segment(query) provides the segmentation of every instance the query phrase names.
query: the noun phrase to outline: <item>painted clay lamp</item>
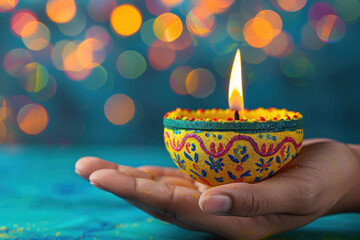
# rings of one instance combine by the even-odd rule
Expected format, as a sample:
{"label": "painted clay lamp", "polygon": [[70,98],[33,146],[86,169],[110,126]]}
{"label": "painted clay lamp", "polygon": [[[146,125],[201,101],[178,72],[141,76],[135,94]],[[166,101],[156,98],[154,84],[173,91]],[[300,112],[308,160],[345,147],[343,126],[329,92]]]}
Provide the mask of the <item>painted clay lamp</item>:
{"label": "painted clay lamp", "polygon": [[298,112],[272,108],[267,109],[261,108],[252,110],[244,109],[242,82],[241,57],[239,49],[235,57],[231,73],[229,89],[229,109],[204,109],[192,110],[179,108],[166,114],[163,121],[164,125],[164,139],[165,145],[172,159],[179,169],[194,179],[210,186],[214,186],[236,182],[254,183],[270,177],[294,158],[300,152],[303,139],[303,116]]}

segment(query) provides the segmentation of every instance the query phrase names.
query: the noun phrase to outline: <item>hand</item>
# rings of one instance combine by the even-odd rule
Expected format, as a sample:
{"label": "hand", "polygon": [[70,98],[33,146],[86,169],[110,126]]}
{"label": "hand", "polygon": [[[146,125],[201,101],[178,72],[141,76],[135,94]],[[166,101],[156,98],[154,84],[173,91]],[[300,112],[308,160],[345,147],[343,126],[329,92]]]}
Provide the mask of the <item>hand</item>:
{"label": "hand", "polygon": [[301,227],[324,215],[341,212],[359,210],[355,208],[360,206],[360,191],[358,171],[360,170],[360,161],[351,148],[344,144],[329,140],[309,140],[304,142],[304,147],[300,154],[273,177],[256,184],[236,183],[210,188],[202,184],[195,182],[189,177],[176,169],[147,166],[136,168],[120,165],[92,157],[86,157],[79,160],[76,164],[76,172],[95,186],[125,199],[130,203],[155,217],[188,229],[210,232],[229,239],[258,239],[281,232]]}

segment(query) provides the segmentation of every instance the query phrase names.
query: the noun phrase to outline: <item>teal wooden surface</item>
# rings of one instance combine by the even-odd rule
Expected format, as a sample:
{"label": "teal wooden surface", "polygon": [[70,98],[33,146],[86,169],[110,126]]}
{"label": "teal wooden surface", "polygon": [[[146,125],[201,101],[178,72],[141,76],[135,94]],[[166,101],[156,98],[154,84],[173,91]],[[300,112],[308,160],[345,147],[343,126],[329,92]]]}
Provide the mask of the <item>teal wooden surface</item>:
{"label": "teal wooden surface", "polygon": [[[134,166],[149,164],[165,166],[173,166],[164,147],[151,147],[103,146],[73,147],[25,146],[8,146],[2,145],[0,149],[0,239],[142,239],[172,239],[176,240],[197,239],[217,239],[211,235],[204,233],[187,231],[155,219],[128,204],[124,201],[108,193],[98,190],[74,173],[74,164],[79,157],[86,155],[95,155],[119,163]],[[309,225],[297,230],[276,235],[269,239],[320,239],[324,240],[341,239],[360,239],[360,214],[342,214],[322,218]]]}

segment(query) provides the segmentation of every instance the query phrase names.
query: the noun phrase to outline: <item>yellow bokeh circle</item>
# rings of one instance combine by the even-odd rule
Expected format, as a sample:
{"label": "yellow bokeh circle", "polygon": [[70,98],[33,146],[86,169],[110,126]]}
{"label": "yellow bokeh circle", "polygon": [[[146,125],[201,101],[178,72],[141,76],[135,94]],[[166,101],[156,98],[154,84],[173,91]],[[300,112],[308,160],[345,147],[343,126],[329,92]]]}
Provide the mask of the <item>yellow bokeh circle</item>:
{"label": "yellow bokeh circle", "polygon": [[142,18],[141,14],[137,8],[132,5],[128,4],[124,4],[119,6],[112,11],[110,20],[112,28],[114,29],[114,31],[120,35],[125,36],[129,36],[135,33],[140,29],[142,22]]}

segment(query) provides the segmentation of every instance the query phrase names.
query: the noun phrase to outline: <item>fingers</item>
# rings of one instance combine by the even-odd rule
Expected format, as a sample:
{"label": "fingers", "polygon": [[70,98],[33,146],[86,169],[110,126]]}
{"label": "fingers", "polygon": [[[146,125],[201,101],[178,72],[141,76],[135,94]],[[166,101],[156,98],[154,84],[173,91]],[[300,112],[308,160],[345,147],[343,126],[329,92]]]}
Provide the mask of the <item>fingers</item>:
{"label": "fingers", "polygon": [[187,224],[180,221],[160,212],[155,211],[148,208],[144,207],[137,203],[132,201],[126,201],[130,204],[138,208],[152,216],[162,221],[174,224],[180,227],[190,230],[197,230],[197,229]]}
{"label": "fingers", "polygon": [[119,165],[115,163],[111,162],[95,157],[84,157],[80,159],[79,159],[75,165],[75,172],[85,179],[89,181],[89,176],[94,172],[101,169],[115,169],[127,175],[130,175],[143,178],[153,178],[154,176],[149,172],[145,172],[135,168],[122,165]]}
{"label": "fingers", "polygon": [[299,182],[290,177],[273,177],[257,184],[237,183],[224,185],[212,188],[204,192],[201,196],[199,202],[199,207],[205,212],[220,215],[227,215],[248,217],[278,213],[302,214],[304,210],[303,206],[304,202],[301,201],[302,197],[298,187]]}
{"label": "fingers", "polygon": [[124,174],[112,169],[104,169],[94,172],[90,177],[90,181],[98,184],[101,188],[127,200],[134,202],[148,209],[157,211],[199,229],[203,229],[205,231],[214,232],[229,231],[228,227],[232,224],[228,217],[208,215],[199,209],[198,202],[200,192],[194,189],[186,187],[167,185],[161,182],[149,179],[135,178]]}
{"label": "fingers", "polygon": [[174,168],[163,167],[149,166],[142,166],[137,168],[145,172],[149,172],[153,173],[156,177],[161,176],[169,176],[185,178],[189,180],[190,181],[195,181],[187,175],[182,172],[178,169]]}

